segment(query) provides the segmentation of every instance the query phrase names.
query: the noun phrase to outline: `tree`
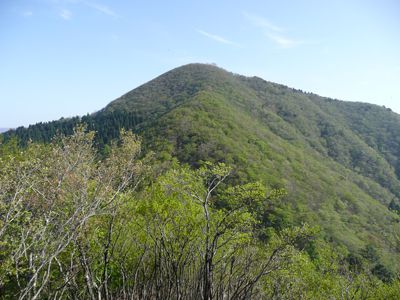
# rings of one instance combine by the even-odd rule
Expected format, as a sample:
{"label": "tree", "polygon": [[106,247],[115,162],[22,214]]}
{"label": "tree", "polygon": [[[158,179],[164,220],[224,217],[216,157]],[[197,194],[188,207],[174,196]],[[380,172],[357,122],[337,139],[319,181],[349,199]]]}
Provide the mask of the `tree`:
{"label": "tree", "polygon": [[[29,145],[19,160],[13,156],[7,158],[2,166],[0,176],[0,207],[1,211],[0,236],[2,240],[2,252],[6,252],[7,261],[1,262],[1,269],[6,268],[6,272],[1,274],[0,288],[15,297],[22,299],[37,299],[44,294],[52,298],[59,298],[73,282],[77,273],[76,257],[79,247],[79,241],[91,219],[108,213],[125,189],[134,188],[143,166],[136,158],[140,151],[140,142],[132,133],[122,132],[121,145],[115,145],[109,158],[102,162],[98,160],[93,144],[94,132],[85,132],[85,127],[77,127],[72,136],[55,139],[50,146]],[[93,296],[93,289],[95,285],[90,276],[85,276],[89,294]],[[85,267],[86,257],[80,256],[81,262]],[[11,263],[15,268],[10,268]]]}
{"label": "tree", "polygon": [[281,190],[272,190],[269,194],[261,183],[253,183],[225,188],[221,191],[217,191],[225,182],[231,171],[228,167],[221,163],[215,165],[207,164],[195,171],[185,168],[171,171],[163,180],[163,185],[170,191],[178,192],[179,197],[191,202],[201,209],[201,222],[197,223],[202,233],[201,245],[197,246],[200,255],[198,259],[198,280],[199,284],[197,297],[204,299],[222,298],[239,299],[252,296],[261,278],[268,275],[275,270],[283,266],[287,260],[287,253],[302,239],[309,239],[314,232],[307,226],[291,229],[285,229],[275,235],[268,245],[261,243],[255,235],[255,230],[259,221],[256,216],[264,209],[270,208],[271,204],[285,193]]}

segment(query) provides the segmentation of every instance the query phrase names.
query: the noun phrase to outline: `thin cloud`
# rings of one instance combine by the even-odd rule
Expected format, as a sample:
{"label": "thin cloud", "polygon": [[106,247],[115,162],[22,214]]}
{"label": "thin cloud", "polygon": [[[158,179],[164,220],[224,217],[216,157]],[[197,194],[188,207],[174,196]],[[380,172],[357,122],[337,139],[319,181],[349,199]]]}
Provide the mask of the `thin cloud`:
{"label": "thin cloud", "polygon": [[207,32],[203,30],[197,30],[198,33],[208,38],[220,43],[230,45],[236,46],[240,46],[240,45],[227,39],[218,35],[212,34]]}
{"label": "thin cloud", "polygon": [[22,14],[23,17],[31,17],[33,14],[33,12],[31,11],[24,11]]}
{"label": "thin cloud", "polygon": [[72,14],[71,11],[70,11],[67,9],[62,9],[59,15],[59,16],[65,20],[70,20],[72,18]]}
{"label": "thin cloud", "polygon": [[86,5],[102,13],[116,18],[119,17],[117,13],[113,11],[110,7],[107,6],[99,3],[89,2],[85,2]]}
{"label": "thin cloud", "polygon": [[303,41],[299,41],[282,36],[281,35],[267,34],[268,39],[269,38],[278,45],[283,48],[292,48],[299,45],[304,43]]}
{"label": "thin cloud", "polygon": [[262,28],[270,31],[279,32],[283,32],[284,30],[283,28],[275,25],[268,21],[266,18],[256,15],[247,12],[243,12],[244,17],[254,25],[254,26]]}
{"label": "thin cloud", "polygon": [[108,6],[98,2],[89,0],[44,0],[54,7],[59,16],[65,20],[69,20],[72,19],[73,14],[68,8],[73,5],[85,6],[93,10],[102,14],[117,18],[121,17],[113,10]]}
{"label": "thin cloud", "polygon": [[278,46],[282,48],[292,48],[304,43],[304,42],[300,40],[296,40],[288,37],[285,33],[286,30],[282,27],[275,25],[265,18],[257,15],[246,12],[242,12],[243,16],[254,26],[263,30],[265,35],[269,39]]}

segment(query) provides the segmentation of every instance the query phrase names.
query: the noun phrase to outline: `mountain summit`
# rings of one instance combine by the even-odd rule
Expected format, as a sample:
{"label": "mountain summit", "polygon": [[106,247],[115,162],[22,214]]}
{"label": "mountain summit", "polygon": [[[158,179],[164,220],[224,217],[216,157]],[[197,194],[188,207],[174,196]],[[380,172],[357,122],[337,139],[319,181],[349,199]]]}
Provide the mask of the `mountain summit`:
{"label": "mountain summit", "polygon": [[[87,122],[89,128],[98,131],[97,141],[101,145],[106,144],[118,134],[120,127],[131,129],[144,137],[145,149],[155,151],[160,160],[168,161],[173,157],[196,168],[205,161],[224,162],[236,169],[232,180],[239,182],[257,181],[274,188],[285,188],[289,194],[282,205],[285,215],[290,215],[298,222],[309,222],[320,226],[326,237],[355,251],[371,245],[378,249],[386,263],[397,263],[399,245],[395,243],[398,229],[400,205],[400,116],[386,108],[371,104],[334,100],[266,81],[257,77],[247,77],[231,73],[213,65],[190,64],[172,70],[125,94],[93,115],[34,125],[5,133],[5,138],[15,135],[24,140],[48,141],[57,130],[69,133],[77,122]],[[281,217],[277,222],[285,222],[285,218]]]}

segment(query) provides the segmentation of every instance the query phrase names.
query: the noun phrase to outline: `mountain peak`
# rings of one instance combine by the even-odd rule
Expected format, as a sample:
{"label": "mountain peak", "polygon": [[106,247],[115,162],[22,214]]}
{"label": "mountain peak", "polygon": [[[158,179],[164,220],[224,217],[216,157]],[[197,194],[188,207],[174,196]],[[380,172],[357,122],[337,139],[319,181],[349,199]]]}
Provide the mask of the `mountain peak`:
{"label": "mountain peak", "polygon": [[212,88],[218,88],[225,85],[239,84],[236,80],[235,75],[223,69],[211,64],[194,63],[190,63],[171,70],[140,86],[134,89],[113,101],[102,110],[109,112],[119,110],[144,113],[148,115],[158,115],[179,104],[193,96],[200,91]]}
{"label": "mountain peak", "polygon": [[229,74],[233,74],[214,63],[189,63],[180,66],[173,69],[166,73],[173,72],[190,72],[194,73],[199,72],[225,72]]}
{"label": "mountain peak", "polygon": [[86,122],[91,130],[97,131],[97,143],[103,146],[118,136],[120,128],[130,129],[144,137],[144,148],[152,150],[164,159],[174,157],[193,166],[199,166],[203,161],[225,162],[233,167],[237,182],[260,181],[266,185],[277,188],[286,187],[289,193],[287,199],[293,206],[293,213],[302,212],[299,217],[321,226],[328,235],[352,249],[360,249],[373,239],[382,247],[382,253],[394,260],[400,255],[392,253],[389,241],[381,233],[389,234],[399,219],[392,210],[400,207],[400,161],[399,157],[400,141],[400,116],[378,106],[340,101],[335,101],[266,81],[257,77],[247,77],[231,73],[214,65],[194,63],[181,66],[165,73],[118,98],[96,114],[64,121],[36,125],[26,129],[12,131],[21,138],[44,141],[49,141],[58,130],[71,130],[78,122]]}

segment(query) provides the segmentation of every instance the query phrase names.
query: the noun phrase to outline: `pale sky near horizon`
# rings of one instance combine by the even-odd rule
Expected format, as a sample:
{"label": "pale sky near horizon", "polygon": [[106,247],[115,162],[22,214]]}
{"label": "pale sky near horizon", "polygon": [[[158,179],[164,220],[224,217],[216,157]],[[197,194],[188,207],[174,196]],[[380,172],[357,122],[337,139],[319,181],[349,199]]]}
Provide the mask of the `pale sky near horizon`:
{"label": "pale sky near horizon", "polygon": [[94,112],[102,108],[117,97],[171,69],[191,62],[215,63],[226,70],[245,75],[258,76],[264,79],[332,98],[373,103],[386,106],[400,114],[400,0],[345,0],[333,1],[311,0],[286,1],[252,0],[243,1],[223,0],[184,1],[52,0],[2,0],[0,4],[0,127],[14,127]]}

